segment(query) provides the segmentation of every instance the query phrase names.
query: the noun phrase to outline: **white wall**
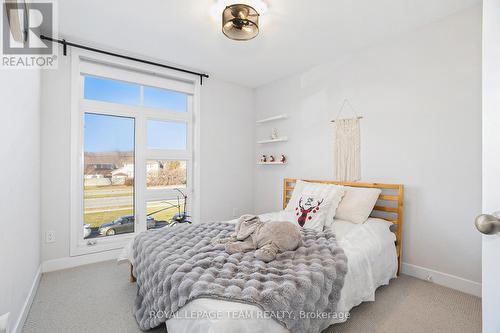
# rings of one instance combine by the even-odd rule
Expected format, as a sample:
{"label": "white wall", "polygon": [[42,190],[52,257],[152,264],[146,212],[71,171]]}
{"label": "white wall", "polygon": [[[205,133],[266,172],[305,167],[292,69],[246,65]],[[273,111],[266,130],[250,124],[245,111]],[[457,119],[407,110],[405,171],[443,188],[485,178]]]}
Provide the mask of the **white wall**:
{"label": "white wall", "polygon": [[427,26],[402,38],[357,52],[338,62],[323,65],[301,74],[256,89],[256,105],[257,119],[284,112],[290,115],[289,119],[271,124],[257,126],[256,139],[267,137],[272,126],[276,126],[282,134],[289,136],[289,142],[266,147],[256,146],[255,159],[262,153],[286,153],[289,159],[288,166],[256,166],[256,181],[255,204],[258,212],[280,209],[282,200],[282,178],[287,177],[314,179],[334,179],[333,146],[333,128],[329,121],[335,117],[344,98],[348,98],[362,117],[362,180],[404,184],[406,189],[404,242],[403,255],[404,262],[474,281],[481,281],[480,251],[481,243],[478,233],[474,230],[473,221],[481,208],[481,7],[474,7]]}
{"label": "white wall", "polygon": [[255,119],[253,90],[226,83],[212,78],[208,80],[204,80],[201,98],[201,177],[201,221],[211,221],[229,219],[254,210],[253,193],[253,176],[254,168],[253,151],[254,123]]}
{"label": "white wall", "polygon": [[10,323],[10,330],[14,329],[23,312],[23,308],[36,278],[40,265],[40,172],[39,168],[40,152],[40,107],[40,72],[36,70],[2,70],[0,76],[0,95],[2,119],[0,123],[0,155],[3,159],[0,175],[0,210],[2,215],[0,237],[0,314],[11,312]]}
{"label": "white wall", "polygon": [[71,100],[70,79],[70,57],[63,57],[60,53],[58,61],[58,70],[44,71],[42,77],[42,85],[41,106],[42,110],[41,125],[41,231],[43,236],[48,231],[55,231],[56,240],[53,244],[42,241],[41,248],[42,263],[44,260],[69,256],[70,246],[70,121]]}
{"label": "white wall", "polygon": [[[252,90],[210,78],[204,81],[201,92],[201,151],[195,153],[201,160],[201,221],[228,219],[232,217],[234,207],[238,213],[253,211],[253,125],[254,119]],[[70,253],[70,210],[70,56],[59,56],[59,69],[55,71],[46,71],[43,76],[42,108],[43,112],[41,124],[42,138],[42,158],[41,162],[42,184],[41,207],[42,219],[42,233],[51,230],[56,231],[56,242],[49,244],[42,242],[42,261],[68,257]]]}

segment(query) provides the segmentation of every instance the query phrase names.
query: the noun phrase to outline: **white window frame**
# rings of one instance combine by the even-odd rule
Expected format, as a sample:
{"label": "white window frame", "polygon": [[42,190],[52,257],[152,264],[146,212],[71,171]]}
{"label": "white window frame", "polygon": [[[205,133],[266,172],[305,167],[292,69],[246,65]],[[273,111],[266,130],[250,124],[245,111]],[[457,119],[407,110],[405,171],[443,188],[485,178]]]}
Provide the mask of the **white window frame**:
{"label": "white window frame", "polygon": [[[168,189],[146,189],[146,163],[148,159],[169,160],[187,160],[187,177],[186,191],[189,198],[188,202],[194,223],[198,223],[200,215],[200,165],[199,158],[200,136],[200,77],[154,66],[135,62],[110,56],[98,54],[83,50],[71,49],[71,158],[70,257],[123,248],[129,242],[139,233],[146,230],[146,205],[148,201],[162,200],[176,197],[178,192]],[[83,171],[84,165],[83,142],[83,132],[84,116],[86,112],[135,118],[135,161],[134,206],[135,224],[134,233],[91,239],[95,244],[90,245],[88,241],[83,239],[83,220],[84,216],[83,197]],[[182,92],[188,94],[188,112],[180,112],[83,99],[83,87],[84,75],[100,77]],[[187,147],[186,151],[147,149],[147,122],[148,120],[179,121],[187,122]]]}

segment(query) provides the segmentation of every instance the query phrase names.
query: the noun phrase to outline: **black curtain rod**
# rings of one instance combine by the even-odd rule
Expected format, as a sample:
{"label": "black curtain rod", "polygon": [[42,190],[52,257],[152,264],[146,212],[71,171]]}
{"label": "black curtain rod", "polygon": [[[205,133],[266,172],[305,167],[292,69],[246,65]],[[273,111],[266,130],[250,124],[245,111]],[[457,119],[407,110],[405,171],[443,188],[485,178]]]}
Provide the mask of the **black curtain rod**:
{"label": "black curtain rod", "polygon": [[208,74],[196,72],[176,67],[154,62],[146,60],[128,56],[107,51],[87,46],[66,41],[65,39],[57,39],[43,35],[40,35],[40,39],[58,43],[63,45],[63,55],[66,56],[67,54],[67,46],[70,46],[91,51],[98,53],[109,55],[125,59],[134,61],[165,68],[190,74],[196,75],[200,77],[200,84],[204,83],[203,82],[203,78],[209,78]]}

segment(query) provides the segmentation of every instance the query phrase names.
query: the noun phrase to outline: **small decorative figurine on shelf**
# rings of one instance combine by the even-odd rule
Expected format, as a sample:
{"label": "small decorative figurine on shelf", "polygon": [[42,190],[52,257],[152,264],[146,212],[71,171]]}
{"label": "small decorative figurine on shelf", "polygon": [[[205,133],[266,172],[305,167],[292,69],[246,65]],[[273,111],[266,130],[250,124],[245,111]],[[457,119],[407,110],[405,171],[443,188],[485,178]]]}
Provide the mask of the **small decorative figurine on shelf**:
{"label": "small decorative figurine on shelf", "polygon": [[269,160],[269,162],[275,162],[275,159],[273,155],[270,155]]}
{"label": "small decorative figurine on shelf", "polygon": [[282,154],[280,160],[281,163],[286,163],[286,159],[285,155]]}
{"label": "small decorative figurine on shelf", "polygon": [[266,163],[267,161],[267,156],[266,155],[262,155],[261,159],[260,160],[261,163]]}
{"label": "small decorative figurine on shelf", "polygon": [[274,140],[278,139],[279,135],[278,136],[278,131],[275,127],[274,129],[273,127],[271,135],[271,139]]}

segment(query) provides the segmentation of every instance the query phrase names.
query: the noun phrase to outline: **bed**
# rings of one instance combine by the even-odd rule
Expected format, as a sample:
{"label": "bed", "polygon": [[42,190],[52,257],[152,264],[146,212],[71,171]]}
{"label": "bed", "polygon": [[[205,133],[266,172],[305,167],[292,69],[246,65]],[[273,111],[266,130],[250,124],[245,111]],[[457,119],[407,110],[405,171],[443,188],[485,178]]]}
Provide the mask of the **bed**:
{"label": "bed", "polygon": [[[366,301],[375,301],[375,291],[379,286],[386,285],[399,274],[401,263],[403,208],[403,186],[395,184],[361,183],[350,183],[330,181],[307,181],[309,182],[342,185],[352,187],[377,188],[382,190],[370,218],[363,224],[354,224],[347,221],[335,220],[334,229],[338,243],[343,249],[348,259],[348,270],[337,307],[337,312],[342,315],[331,319],[329,324],[339,323],[348,319],[350,309]],[[179,315],[166,321],[167,330],[171,333],[198,332],[254,332],[265,331],[271,333],[290,332],[277,321],[272,318],[268,318],[262,313],[262,309],[255,305],[209,298],[198,298],[189,302],[179,311]],[[295,218],[293,212],[281,211],[259,215],[262,220],[280,220],[291,221]],[[283,182],[283,210],[288,204],[297,180],[288,178]],[[130,247],[124,251],[121,259],[131,261],[131,280],[134,280],[130,251]],[[198,316],[194,319],[192,314],[211,313],[216,309],[217,313],[213,316]],[[228,223],[237,223],[234,219]]]}

